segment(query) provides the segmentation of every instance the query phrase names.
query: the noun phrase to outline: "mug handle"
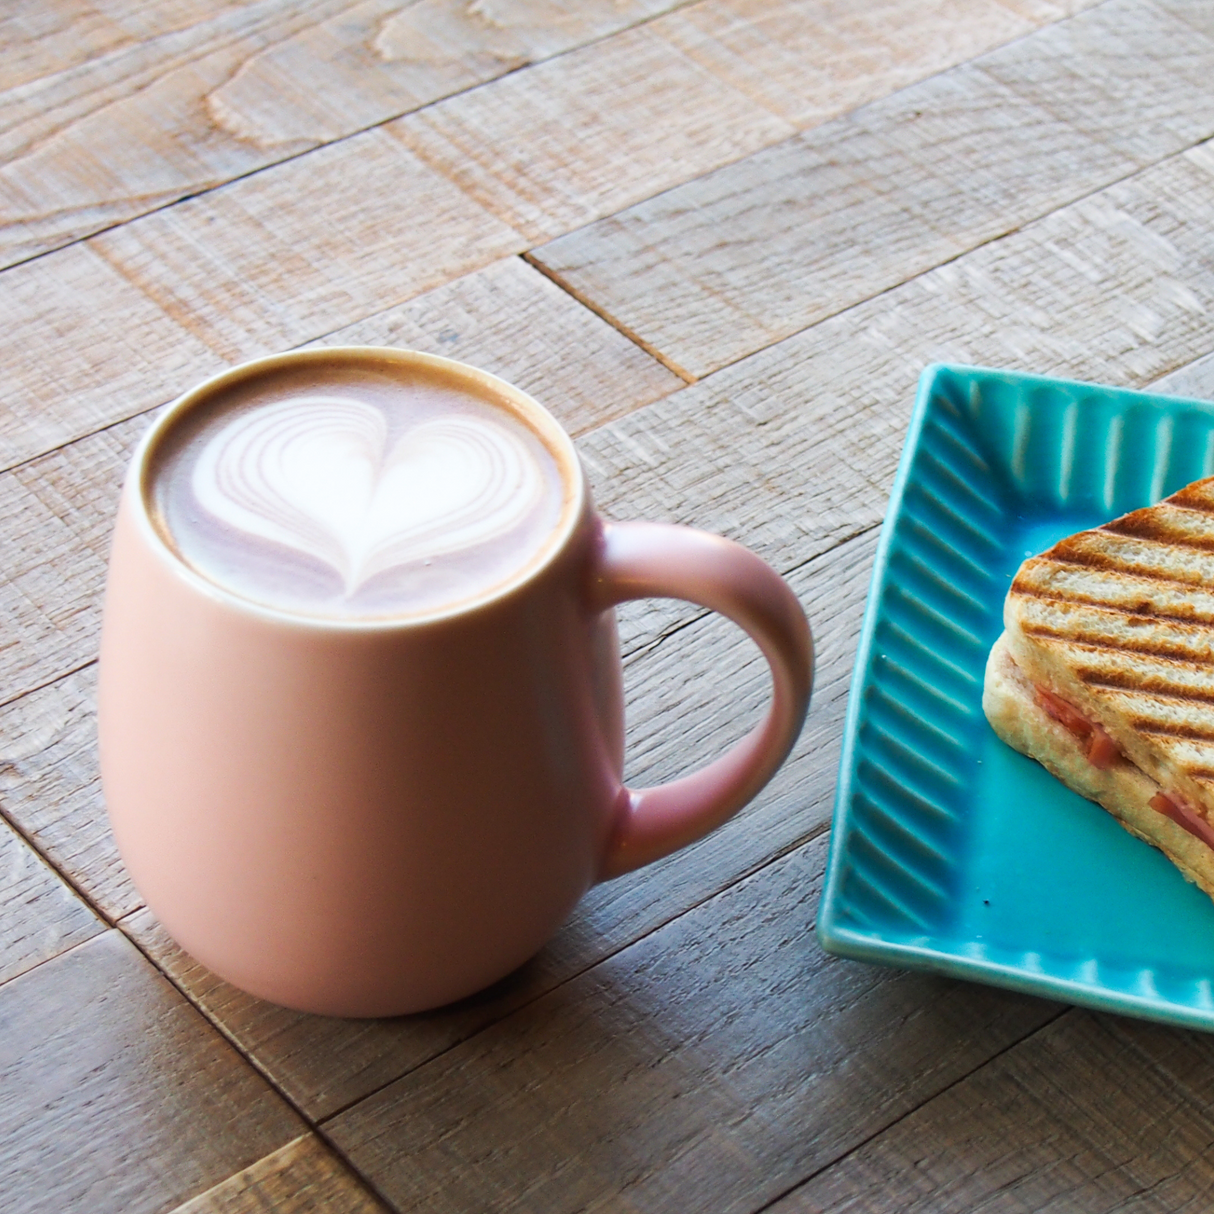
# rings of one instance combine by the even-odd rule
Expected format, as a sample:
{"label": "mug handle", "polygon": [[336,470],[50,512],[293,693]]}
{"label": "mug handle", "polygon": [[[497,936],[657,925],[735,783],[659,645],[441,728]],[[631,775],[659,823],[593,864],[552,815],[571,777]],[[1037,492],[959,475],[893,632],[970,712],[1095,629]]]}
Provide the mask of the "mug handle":
{"label": "mug handle", "polygon": [[597,879],[616,877],[673,852],[721,825],[761,790],[787,756],[797,738],[807,712],[812,682],[813,652],[810,628],[799,602],[779,575],[756,555],[733,541],[688,527],[644,522],[604,523],[591,578],[592,605],[601,610],[642,597],[678,598],[718,612],[740,626],[758,645],[769,663],[773,682],[772,702],[766,717],[724,755],[686,777],[650,788],[621,790],[619,816]]}

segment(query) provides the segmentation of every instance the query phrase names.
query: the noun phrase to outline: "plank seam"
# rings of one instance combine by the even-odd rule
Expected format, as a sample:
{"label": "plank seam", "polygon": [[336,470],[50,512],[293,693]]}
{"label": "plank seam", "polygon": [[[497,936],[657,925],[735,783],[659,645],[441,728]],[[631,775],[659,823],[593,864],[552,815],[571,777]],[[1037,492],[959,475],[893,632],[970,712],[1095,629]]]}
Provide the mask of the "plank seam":
{"label": "plank seam", "polygon": [[1083,194],[1072,197],[1057,207],[1026,222],[1008,228],[982,240],[925,269],[894,282],[837,310],[822,315],[806,326],[715,367],[698,382],[705,382],[726,369],[738,366],[749,358],[787,342],[831,320],[844,316],[909,284],[920,280],[944,267],[952,265],[987,247],[1034,228],[1058,214],[1081,204],[1113,188],[1178,160],[1214,136],[1213,131],[1169,155],[1137,167],[1122,176],[1106,181]]}
{"label": "plank seam", "polygon": [[632,30],[642,28],[672,13],[698,2],[698,0],[677,0],[669,8],[632,24],[577,44],[553,55],[529,60],[488,79],[477,82],[454,92],[441,95],[414,107],[404,109],[327,141],[317,143],[300,151],[268,162],[215,183],[186,192],[166,202],[114,223],[108,224],[0,267],[0,274],[16,266],[28,264],[50,254],[124,227],[147,216],[158,213],[184,202],[208,195],[237,182],[242,181],[327,148],[335,147],[359,136],[381,128],[406,116],[419,113],[463,95],[491,85],[505,78],[607,41]]}
{"label": "plank seam", "polygon": [[814,1169],[807,1175],[754,1210],[751,1214],[762,1214],[819,1176],[840,1164],[915,1113],[990,1065],[1009,1052],[1051,1026],[1064,1016],[1078,1010],[1071,1006],[1064,1006],[1048,1019],[996,1051],[964,1074],[959,1076],[899,1115],[829,1161]]}
{"label": "plank seam", "polygon": [[524,1002],[512,1007],[500,1018],[481,1025],[467,1035],[451,1042],[442,1049],[420,1062],[405,1069],[400,1074],[326,1115],[317,1124],[324,1125],[391,1086],[403,1078],[432,1065],[453,1050],[482,1033],[509,1020],[522,1011],[641,942],[700,907],[704,906],[761,873],[772,864],[811,844],[829,831],[830,821],[824,821],[787,843],[710,893],[649,927],[643,932],[596,958],[589,964],[568,975]]}
{"label": "plank seam", "polygon": [[135,935],[123,925],[129,918],[147,908],[141,907],[129,912],[114,924],[114,929],[120,931],[123,935],[149,963],[219,1035],[225,1039],[240,1059],[244,1061],[326,1146],[361,1187],[388,1211],[395,1209],[368,1177],[355,1167],[348,1157],[313,1118],[278,1083],[251,1053],[247,1051],[219,1019],[213,1015],[145,949]]}
{"label": "plank seam", "polygon": [[544,276],[575,301],[597,316],[688,385],[696,383],[696,377],[671,359],[608,311],[571,285],[556,271],[549,267],[529,251],[520,255],[525,262]]}
{"label": "plank seam", "polygon": [[94,657],[66,670],[52,676],[41,683],[25,689],[6,700],[0,702],[0,710],[8,707],[26,696],[45,689],[62,680],[82,671],[95,664],[98,659]]}
{"label": "plank seam", "polygon": [[[491,85],[502,79],[597,45],[634,30],[643,28],[675,12],[695,4],[699,0],[679,0],[670,8],[615,31],[580,43],[554,55],[528,61],[489,79],[432,99],[419,106],[404,109],[342,135],[211,184],[187,191],[168,201],[120,221],[108,224],[4,265],[0,272],[36,261],[50,254],[124,227],[143,218],[169,209],[181,203],[209,195],[226,187],[330,147],[335,147],[356,137],[381,128],[406,116],[422,113],[430,108]],[[1047,21],[1020,35],[946,68],[945,72],[976,62],[987,55],[1035,36],[1046,30],[1076,19],[1081,12],[1052,21]],[[933,77],[925,76],[853,109],[829,117],[826,122],[840,120],[875,101],[888,99]],[[811,122],[787,138],[795,139],[805,132],[823,126],[825,122]],[[662,189],[630,205],[636,205],[688,182],[682,182]],[[752,152],[734,161],[724,162],[708,172],[744,161]],[[1084,12],[1094,11],[1111,0],[1103,0]],[[762,151],[786,140],[777,140],[754,151]]]}
{"label": "plank seam", "polygon": [[[77,895],[87,908],[95,914],[102,923],[111,928],[117,927],[118,921],[107,915],[70,874],[63,871],[37,844],[33,836],[18,823],[4,807],[0,804],[0,819],[10,827],[18,837],[30,847],[41,861],[45,864]],[[72,948],[80,946],[73,944]],[[71,951],[65,948],[64,952]]]}
{"label": "plank seam", "polygon": [[113,925],[102,920],[101,930],[85,939],[72,944],[51,956],[46,957],[4,980],[0,985],[0,991],[4,987],[25,977],[50,963],[59,959],[91,943],[109,931],[119,930]]}

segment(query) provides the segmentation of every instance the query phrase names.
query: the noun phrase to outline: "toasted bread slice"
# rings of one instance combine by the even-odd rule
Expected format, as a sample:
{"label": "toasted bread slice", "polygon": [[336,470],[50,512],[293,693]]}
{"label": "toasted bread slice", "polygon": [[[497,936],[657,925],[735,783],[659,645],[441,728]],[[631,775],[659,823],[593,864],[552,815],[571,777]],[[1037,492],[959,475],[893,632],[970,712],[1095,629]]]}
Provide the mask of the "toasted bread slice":
{"label": "toasted bread slice", "polygon": [[1040,761],[1073,789],[1105,806],[1134,833],[1161,848],[1190,878],[1214,895],[1214,477],[1193,484],[1158,505],[1133,512],[1093,530],[1077,533],[1021,565],[1006,599],[1004,636],[991,653],[984,703],[989,720],[1005,741]]}
{"label": "toasted bread slice", "polygon": [[1005,602],[1004,620],[1010,654],[1033,683],[1060,696],[1107,732],[1131,761],[1166,790],[1177,792],[1214,820],[1214,480],[1199,481],[1163,502],[1062,540],[1046,553],[1023,562]]}
{"label": "toasted bread slice", "polygon": [[1186,877],[1214,899],[1214,851],[1188,830],[1149,805],[1161,790],[1159,785],[1133,764],[1125,761],[1100,769],[1087,760],[1085,743],[1043,709],[1037,699],[1034,686],[1011,656],[1004,634],[995,644],[988,659],[983,697],[983,710],[998,736],[1010,746],[1036,760],[1072,790],[1102,806],[1130,833],[1160,849]]}

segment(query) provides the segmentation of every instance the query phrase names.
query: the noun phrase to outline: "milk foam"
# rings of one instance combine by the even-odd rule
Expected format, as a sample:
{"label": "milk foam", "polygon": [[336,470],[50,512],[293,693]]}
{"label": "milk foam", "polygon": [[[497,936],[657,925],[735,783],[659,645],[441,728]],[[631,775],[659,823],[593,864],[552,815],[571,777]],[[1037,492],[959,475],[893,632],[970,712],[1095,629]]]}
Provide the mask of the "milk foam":
{"label": "milk foam", "polygon": [[253,393],[205,422],[165,460],[155,484],[162,521],[179,553],[201,573],[237,592],[271,605],[345,617],[428,611],[488,590],[534,556],[559,520],[564,488],[554,457],[537,437],[508,412],[446,387],[364,385],[339,378],[296,392]]}

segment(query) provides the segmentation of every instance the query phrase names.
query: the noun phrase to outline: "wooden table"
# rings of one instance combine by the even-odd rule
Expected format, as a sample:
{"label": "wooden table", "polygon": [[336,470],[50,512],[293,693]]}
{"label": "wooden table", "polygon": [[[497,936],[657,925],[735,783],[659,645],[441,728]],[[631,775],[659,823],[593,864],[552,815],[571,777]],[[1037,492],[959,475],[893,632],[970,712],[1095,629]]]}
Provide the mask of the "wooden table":
{"label": "wooden table", "polygon": [[[1208,1037],[824,956],[812,936],[850,667],[873,549],[921,367],[936,359],[1003,365],[1136,387],[1214,395],[1214,144],[1214,5],[1208,0],[417,0],[95,0],[18,1],[1,9],[0,549],[0,1211],[407,1211],[1208,1210],[1214,1202],[1214,1042]],[[220,982],[173,946],[126,877],[107,828],[94,760],[94,663],[108,535],[123,465],[151,413],[195,380],[244,358],[303,344],[355,342],[417,346],[489,368],[536,394],[574,433],[605,513],[694,523],[746,542],[789,577],[811,615],[820,651],[814,708],[793,760],[738,819],[677,857],[592,891],[556,940],[520,972],[480,997],[429,1015],[375,1022],[327,1021],[262,1004]],[[682,604],[656,603],[624,613],[632,781],[647,783],[693,767],[743,731],[767,695],[762,662],[733,629]]]}

